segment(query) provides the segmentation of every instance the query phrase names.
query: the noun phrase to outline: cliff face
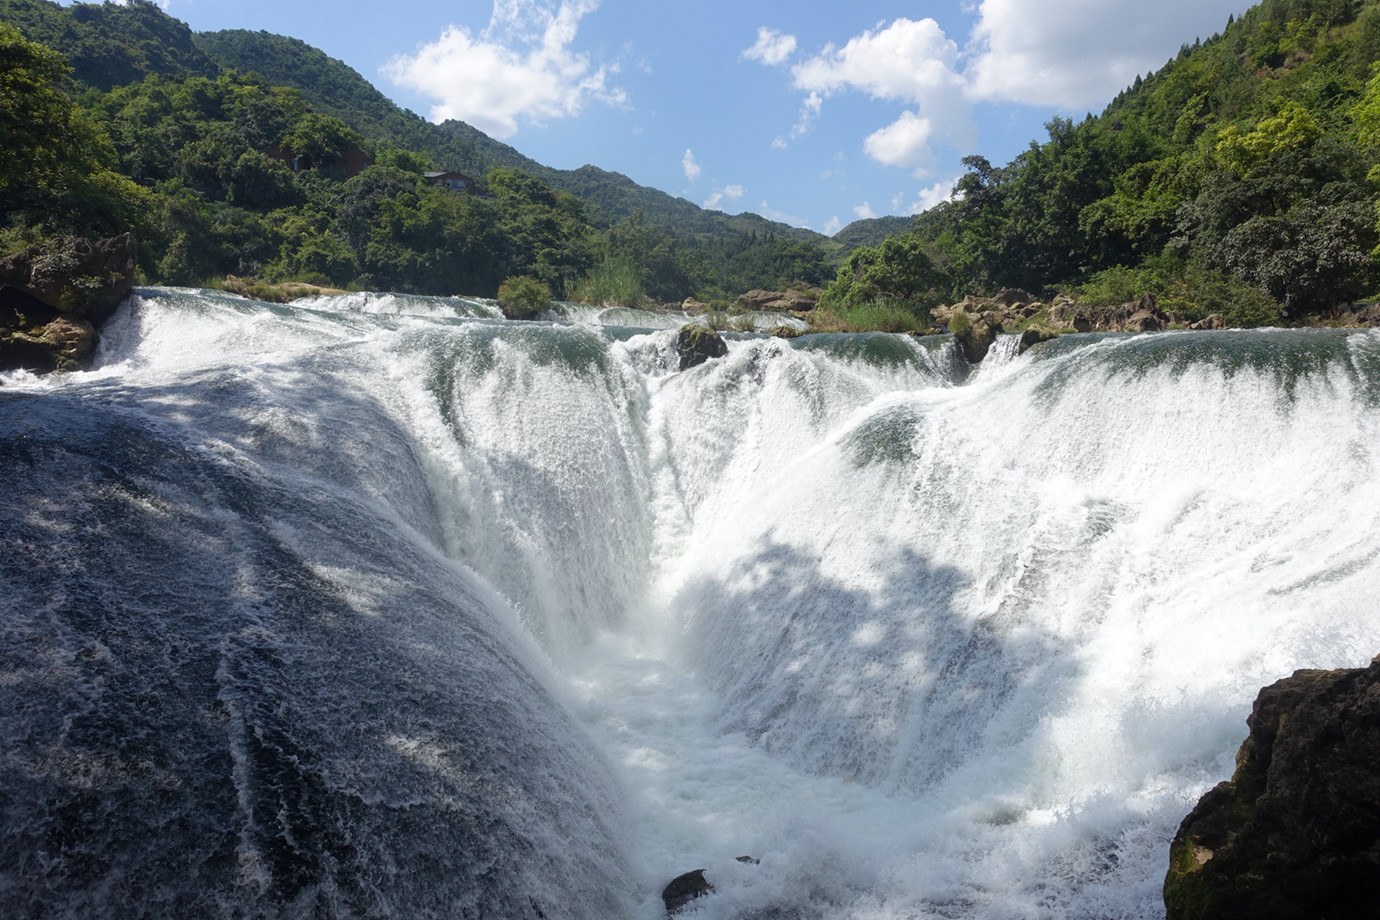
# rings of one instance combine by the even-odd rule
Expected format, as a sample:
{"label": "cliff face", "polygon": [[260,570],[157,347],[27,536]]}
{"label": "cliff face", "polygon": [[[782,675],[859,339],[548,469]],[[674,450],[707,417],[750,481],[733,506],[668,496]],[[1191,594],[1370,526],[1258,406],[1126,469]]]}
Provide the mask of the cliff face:
{"label": "cliff face", "polygon": [[1173,842],[1164,892],[1168,920],[1304,918],[1319,920],[1380,917],[1376,885],[1380,878],[1380,655],[1369,667],[1334,671],[1302,670],[1261,690],[1248,721],[1251,732],[1238,753],[1235,775],[1206,794],[1183,822]]}

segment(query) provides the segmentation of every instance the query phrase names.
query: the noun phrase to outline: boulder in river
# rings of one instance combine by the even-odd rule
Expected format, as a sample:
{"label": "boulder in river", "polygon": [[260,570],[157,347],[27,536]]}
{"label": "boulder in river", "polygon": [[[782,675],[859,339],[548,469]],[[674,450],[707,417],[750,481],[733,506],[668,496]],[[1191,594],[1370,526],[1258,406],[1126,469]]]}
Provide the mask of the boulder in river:
{"label": "boulder in river", "polygon": [[0,370],[26,369],[40,372],[84,367],[96,344],[96,327],[110,317],[133,288],[137,248],[131,233],[108,239],[55,238],[0,259]]}
{"label": "boulder in river", "polygon": [[699,323],[688,323],[680,328],[676,336],[675,345],[679,358],[679,370],[685,370],[697,366],[712,358],[724,357],[728,351],[726,344],[716,330],[706,325]]}
{"label": "boulder in river", "polygon": [[705,869],[697,869],[678,876],[669,883],[662,892],[662,898],[668,915],[677,915],[692,901],[702,896],[713,892],[714,888],[704,876]]}
{"label": "boulder in river", "polygon": [[1380,656],[1366,668],[1334,670],[1300,670],[1260,691],[1247,722],[1251,731],[1237,754],[1235,775],[1206,793],[1182,823],[1173,842],[1164,890],[1167,920],[1335,920],[1380,917],[1380,768]]}

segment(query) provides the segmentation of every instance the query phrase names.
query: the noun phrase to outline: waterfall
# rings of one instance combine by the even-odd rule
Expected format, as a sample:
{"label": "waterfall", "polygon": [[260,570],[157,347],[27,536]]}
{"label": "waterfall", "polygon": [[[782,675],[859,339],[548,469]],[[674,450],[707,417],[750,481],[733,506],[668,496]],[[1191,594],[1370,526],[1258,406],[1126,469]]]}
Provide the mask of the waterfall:
{"label": "waterfall", "polygon": [[0,896],[24,915],[661,917],[660,886],[701,866],[716,888],[696,916],[1157,918],[1169,838],[1198,795],[1229,775],[1256,689],[1300,667],[1357,666],[1380,650],[1372,600],[1380,588],[1380,333],[1321,330],[1066,336],[1020,355],[1009,341],[973,374],[947,340],[884,335],[730,336],[728,356],[679,373],[666,318],[561,306],[553,322],[509,323],[487,301],[364,294],[272,306],[204,290],[144,289],[108,325],[95,369],[41,380],[15,373],[0,385],[0,711],[4,741]]}

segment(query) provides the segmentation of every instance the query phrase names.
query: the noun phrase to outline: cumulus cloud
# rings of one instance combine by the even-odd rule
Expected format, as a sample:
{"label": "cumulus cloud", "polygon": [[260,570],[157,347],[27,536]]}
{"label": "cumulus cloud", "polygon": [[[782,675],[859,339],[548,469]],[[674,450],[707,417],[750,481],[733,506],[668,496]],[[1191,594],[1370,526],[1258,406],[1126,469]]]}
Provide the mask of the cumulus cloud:
{"label": "cumulus cloud", "polygon": [[869,135],[864,142],[864,151],[875,160],[886,165],[901,167],[919,167],[929,158],[932,127],[930,120],[910,111],[905,111],[896,122]]}
{"label": "cumulus cloud", "polygon": [[937,182],[927,188],[920,191],[913,202],[906,204],[905,200],[907,196],[902,192],[893,197],[891,202],[892,210],[903,215],[914,215],[930,209],[952,198],[958,178],[956,177]]}
{"label": "cumulus cloud", "polygon": [[608,81],[617,67],[593,67],[587,55],[571,50],[582,18],[598,8],[598,0],[562,0],[558,5],[542,0],[495,0],[490,25],[479,35],[452,24],[437,41],[420,46],[414,54],[395,57],[381,71],[395,84],[414,89],[439,100],[429,111],[435,122],[451,118],[463,120],[497,138],[508,138],[518,130],[519,121],[537,122],[576,115],[590,99],[625,106],[627,94]]}
{"label": "cumulus cloud", "polygon": [[819,54],[795,66],[792,71],[796,87],[827,94],[847,89],[866,91],[875,98],[919,102],[930,99],[938,93],[957,89],[962,84],[955,71],[958,48],[933,19],[914,21],[902,17],[883,29],[869,30],[851,39],[840,49],[830,43]]}
{"label": "cumulus cloud", "polygon": [[872,219],[877,216],[869,202],[865,201],[860,205],[855,206],[853,210],[858,219]]}
{"label": "cumulus cloud", "polygon": [[1188,37],[1210,35],[1223,27],[1229,14],[1242,12],[1247,4],[1241,0],[1167,0],[1153,5],[1130,0],[981,0],[972,39],[966,52],[972,59],[965,72],[976,99],[1053,106],[1070,110],[1099,108],[1140,74],[1161,67]]}
{"label": "cumulus cloud", "polygon": [[832,236],[838,232],[843,226],[841,219],[837,215],[833,215],[825,224],[821,232],[826,236]]}
{"label": "cumulus cloud", "polygon": [[691,149],[687,148],[682,159],[682,164],[685,176],[692,183],[697,180],[703,170],[696,160]]}
{"label": "cumulus cloud", "polygon": [[797,40],[794,35],[782,33],[767,27],[759,27],[755,44],[740,54],[740,60],[756,60],[768,66],[777,66],[785,62],[794,52],[797,46]]}
{"label": "cumulus cloud", "polygon": [[971,141],[973,128],[962,75],[958,71],[959,49],[933,19],[913,20],[901,18],[851,38],[841,47],[831,44],[791,68],[794,86],[808,92],[800,118],[790,134],[791,140],[808,131],[828,97],[847,92],[862,92],[874,99],[904,103],[909,107],[896,122],[873,133],[863,144],[866,154],[887,165],[915,167],[924,162],[936,140],[960,147]]}

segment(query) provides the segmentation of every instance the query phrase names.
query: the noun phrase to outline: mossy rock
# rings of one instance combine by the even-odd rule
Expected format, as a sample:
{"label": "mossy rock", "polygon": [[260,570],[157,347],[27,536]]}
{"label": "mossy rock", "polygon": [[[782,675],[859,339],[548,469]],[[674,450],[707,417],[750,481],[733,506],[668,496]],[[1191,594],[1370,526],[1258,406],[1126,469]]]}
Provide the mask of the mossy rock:
{"label": "mossy rock", "polygon": [[1059,333],[1045,326],[1039,325],[1031,325],[1022,332],[1018,352],[1023,353],[1035,345],[1057,338]]}
{"label": "mossy rock", "polygon": [[728,352],[727,345],[717,331],[706,325],[699,323],[691,323],[681,327],[677,334],[675,346],[679,357],[679,369],[684,370],[697,366],[712,358],[724,357]]}
{"label": "mossy rock", "polygon": [[972,365],[982,361],[998,335],[1003,331],[1001,324],[982,316],[975,318],[963,311],[956,311],[949,321],[948,326],[955,338],[966,361]]}

